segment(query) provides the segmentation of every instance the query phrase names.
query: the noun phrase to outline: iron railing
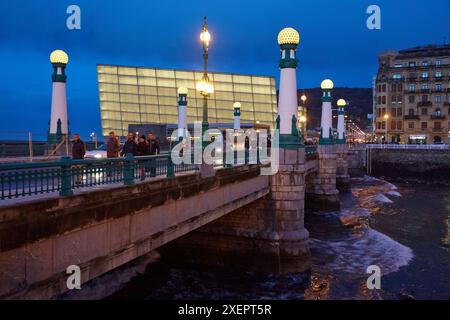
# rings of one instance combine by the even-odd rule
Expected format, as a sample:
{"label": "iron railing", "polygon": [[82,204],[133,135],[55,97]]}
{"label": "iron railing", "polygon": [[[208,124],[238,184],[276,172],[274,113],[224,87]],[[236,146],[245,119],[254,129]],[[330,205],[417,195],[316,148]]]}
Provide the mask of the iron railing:
{"label": "iron railing", "polygon": [[59,192],[59,196],[70,196],[75,189],[92,187],[110,184],[118,184],[131,185],[138,181],[142,181],[149,177],[164,176],[169,178],[174,177],[175,173],[197,170],[197,164],[186,164],[174,165],[169,155],[162,155],[135,157],[127,155],[123,158],[73,160],[68,157],[64,157],[57,161],[38,162],[34,163],[6,164],[0,164],[0,200],[22,197],[55,192]]}
{"label": "iron railing", "polygon": [[[157,176],[171,178],[177,173],[197,170],[199,165],[194,162],[194,157],[192,153],[191,164],[174,164],[170,154],[150,156],[139,156],[135,157],[129,154],[122,158],[94,159],[73,160],[69,157],[63,157],[59,160],[39,162],[8,164],[0,164],[0,200],[10,199],[29,196],[59,192],[60,196],[71,196],[74,190],[85,188],[94,188],[99,186],[116,184],[129,185]],[[226,158],[224,153],[222,159],[214,163],[214,167],[231,167],[236,165],[266,163],[270,158],[260,158],[260,152],[251,153],[247,149],[243,155],[237,154],[234,164],[226,164]],[[306,146],[306,156],[314,155],[317,151],[317,146]]]}

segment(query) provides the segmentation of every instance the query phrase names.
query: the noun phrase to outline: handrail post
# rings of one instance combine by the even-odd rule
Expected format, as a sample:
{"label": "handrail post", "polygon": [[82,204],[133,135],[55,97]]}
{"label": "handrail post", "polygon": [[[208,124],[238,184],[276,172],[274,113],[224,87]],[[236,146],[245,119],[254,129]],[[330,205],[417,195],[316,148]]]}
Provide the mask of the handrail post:
{"label": "handrail post", "polygon": [[129,153],[128,152],[125,156],[124,161],[124,185],[133,185],[134,183],[134,159],[133,154]]}
{"label": "handrail post", "polygon": [[71,186],[71,173],[72,161],[70,157],[65,156],[61,158],[61,181],[60,196],[64,197],[73,195],[73,192]]}
{"label": "handrail post", "polygon": [[175,177],[174,170],[174,164],[170,155],[167,158],[167,176],[168,178],[172,178]]}

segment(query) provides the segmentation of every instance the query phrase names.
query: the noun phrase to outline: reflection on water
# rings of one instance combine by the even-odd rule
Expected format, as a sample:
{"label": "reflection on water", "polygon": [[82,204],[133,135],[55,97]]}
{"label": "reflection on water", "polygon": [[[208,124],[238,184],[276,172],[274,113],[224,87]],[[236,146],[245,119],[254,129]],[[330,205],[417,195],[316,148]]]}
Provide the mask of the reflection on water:
{"label": "reflection on water", "polygon": [[[130,297],[153,299],[356,299],[398,299],[401,291],[420,299],[450,299],[450,187],[404,182],[395,184],[369,177],[352,180],[352,192],[341,197],[341,211],[329,213],[306,213],[305,224],[310,232],[310,242],[312,258],[312,273],[281,276],[260,276],[250,273],[238,273],[222,269],[206,269],[166,266],[163,261],[152,268],[151,272],[134,281],[126,289],[111,298],[119,298]],[[381,290],[368,290],[366,284],[367,277],[366,270],[369,265],[378,265],[382,271]]]}

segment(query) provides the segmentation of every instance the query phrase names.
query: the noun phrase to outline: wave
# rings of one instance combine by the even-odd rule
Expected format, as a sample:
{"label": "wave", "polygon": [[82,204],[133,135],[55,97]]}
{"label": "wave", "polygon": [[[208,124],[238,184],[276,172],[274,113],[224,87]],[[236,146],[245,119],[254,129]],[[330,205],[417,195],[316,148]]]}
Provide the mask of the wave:
{"label": "wave", "polygon": [[318,252],[327,257],[328,262],[320,268],[326,268],[330,272],[337,274],[341,273],[345,276],[351,278],[364,278],[368,276],[366,273],[367,267],[371,265],[377,265],[381,270],[382,275],[386,275],[397,271],[402,267],[407,265],[414,257],[412,250],[387,236],[373,229],[367,228],[362,231],[358,236],[353,235],[346,239],[337,241],[327,241],[310,238],[310,244],[311,250]]}

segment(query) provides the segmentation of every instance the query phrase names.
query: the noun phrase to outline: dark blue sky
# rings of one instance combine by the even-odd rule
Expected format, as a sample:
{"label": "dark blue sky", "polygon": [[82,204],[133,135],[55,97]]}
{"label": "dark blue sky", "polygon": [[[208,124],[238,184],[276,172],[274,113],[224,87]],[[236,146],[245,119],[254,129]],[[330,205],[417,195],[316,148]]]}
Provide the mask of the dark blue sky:
{"label": "dark blue sky", "polygon": [[[126,1],[74,0],[2,0],[0,4],[0,62],[1,66],[0,107],[0,138],[24,138],[30,130],[35,137],[44,139],[50,112],[51,86],[49,55],[53,49],[62,49],[69,53],[67,92],[71,132],[78,131],[85,137],[92,131],[100,133],[100,117],[97,87],[96,64],[101,63],[189,69],[200,69],[202,64],[199,37],[203,16],[207,14],[212,38],[210,53],[210,70],[216,71],[272,75],[278,76],[277,62],[280,53],[275,37],[284,26],[291,26],[300,31],[298,87],[317,87],[325,77],[333,78],[336,86],[357,87],[369,87],[377,68],[377,54],[388,49],[399,49],[434,43],[450,42],[450,26],[448,19],[450,0],[378,0],[374,1],[358,0],[285,0],[281,1],[267,0],[186,1],[176,0],[130,0]],[[82,29],[71,31],[66,28],[66,8],[73,3],[81,7]],[[368,30],[366,8],[374,3],[381,7],[382,30]]]}

